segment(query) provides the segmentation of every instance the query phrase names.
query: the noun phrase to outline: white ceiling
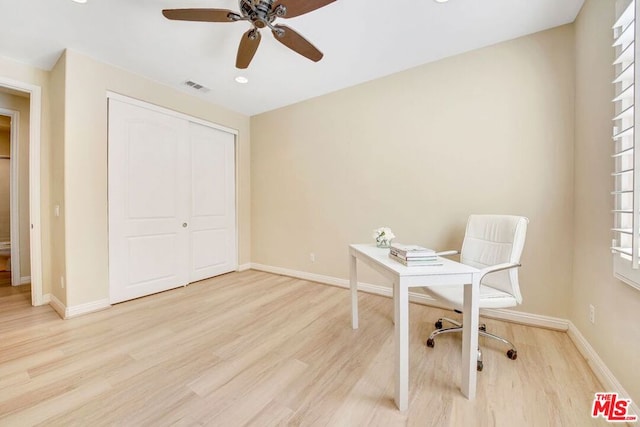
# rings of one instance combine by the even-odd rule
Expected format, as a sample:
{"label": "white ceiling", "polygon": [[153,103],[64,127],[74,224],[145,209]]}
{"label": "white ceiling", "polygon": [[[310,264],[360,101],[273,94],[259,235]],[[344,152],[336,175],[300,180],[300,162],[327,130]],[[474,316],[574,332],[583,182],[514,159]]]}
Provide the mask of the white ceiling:
{"label": "white ceiling", "polygon": [[[248,70],[236,70],[235,57],[240,37],[249,27],[248,22],[212,23],[169,21],[162,16],[161,10],[167,8],[223,8],[238,11],[238,0],[89,0],[85,5],[66,0],[0,0],[0,55],[41,68],[49,70],[65,48],[70,48],[106,63],[112,64],[204,98],[211,102],[248,115],[253,115],[463,52],[573,22],[584,0],[451,0],[443,5],[431,0],[340,0],[308,14],[287,20],[279,18],[276,22],[290,26],[309,40],[325,54],[319,63],[312,62],[275,41],[269,30],[262,30],[262,42]],[[211,89],[207,94],[201,94],[181,84],[187,80],[193,80]],[[233,80],[238,75],[245,75],[250,82],[242,86]]]}

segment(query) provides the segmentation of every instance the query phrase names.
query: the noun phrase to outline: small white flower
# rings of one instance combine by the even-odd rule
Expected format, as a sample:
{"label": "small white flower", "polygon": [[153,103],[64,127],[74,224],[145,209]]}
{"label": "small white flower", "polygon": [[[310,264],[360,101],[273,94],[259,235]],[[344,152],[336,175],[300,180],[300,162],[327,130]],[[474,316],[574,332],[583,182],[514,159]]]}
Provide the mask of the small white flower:
{"label": "small white flower", "polygon": [[395,235],[389,227],[380,227],[380,228],[373,230],[373,237],[378,243],[383,242],[389,242],[396,237]]}

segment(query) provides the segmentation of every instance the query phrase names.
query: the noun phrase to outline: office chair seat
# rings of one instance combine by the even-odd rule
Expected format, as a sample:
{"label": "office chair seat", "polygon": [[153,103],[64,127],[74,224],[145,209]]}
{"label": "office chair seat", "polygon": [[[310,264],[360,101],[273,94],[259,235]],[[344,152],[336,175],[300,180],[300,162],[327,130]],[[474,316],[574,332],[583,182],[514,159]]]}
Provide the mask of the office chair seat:
{"label": "office chair seat", "polygon": [[[518,306],[518,302],[512,294],[484,285],[480,285],[480,308],[505,308]],[[423,288],[429,295],[438,300],[446,302],[455,309],[462,311],[464,298],[464,284],[457,286],[447,286]]]}

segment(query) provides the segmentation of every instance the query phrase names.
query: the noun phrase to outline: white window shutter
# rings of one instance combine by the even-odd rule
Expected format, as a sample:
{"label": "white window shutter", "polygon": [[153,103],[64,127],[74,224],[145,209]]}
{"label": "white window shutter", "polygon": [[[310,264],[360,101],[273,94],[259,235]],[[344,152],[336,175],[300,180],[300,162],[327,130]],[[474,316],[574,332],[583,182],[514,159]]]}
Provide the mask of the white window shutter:
{"label": "white window shutter", "polygon": [[638,13],[637,1],[633,0],[625,7],[613,26],[614,38],[613,46],[616,52],[616,58],[613,64],[615,68],[615,78],[613,82],[615,89],[613,127],[613,170],[614,188],[612,192],[614,203],[613,211],[614,215],[612,250],[614,254],[614,275],[624,281],[640,289],[640,156],[636,156],[638,135],[635,131],[638,127],[640,116],[635,114],[635,105],[640,105],[640,91],[635,91],[635,82],[639,80],[640,70],[635,67],[635,58],[640,52],[637,40],[635,17]]}

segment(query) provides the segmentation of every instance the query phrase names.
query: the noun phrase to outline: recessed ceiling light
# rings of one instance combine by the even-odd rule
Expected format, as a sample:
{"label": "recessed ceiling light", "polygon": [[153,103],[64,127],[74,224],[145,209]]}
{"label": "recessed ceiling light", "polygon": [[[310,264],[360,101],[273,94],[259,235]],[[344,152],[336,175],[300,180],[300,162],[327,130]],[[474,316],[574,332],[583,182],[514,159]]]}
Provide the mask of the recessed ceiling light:
{"label": "recessed ceiling light", "polygon": [[434,0],[435,2],[440,3],[445,3],[449,0]]}
{"label": "recessed ceiling light", "polygon": [[248,83],[249,79],[243,76],[238,76],[234,78],[237,83],[244,84]]}
{"label": "recessed ceiling light", "polygon": [[71,0],[77,3],[81,3],[82,4],[87,3],[87,0]]}

